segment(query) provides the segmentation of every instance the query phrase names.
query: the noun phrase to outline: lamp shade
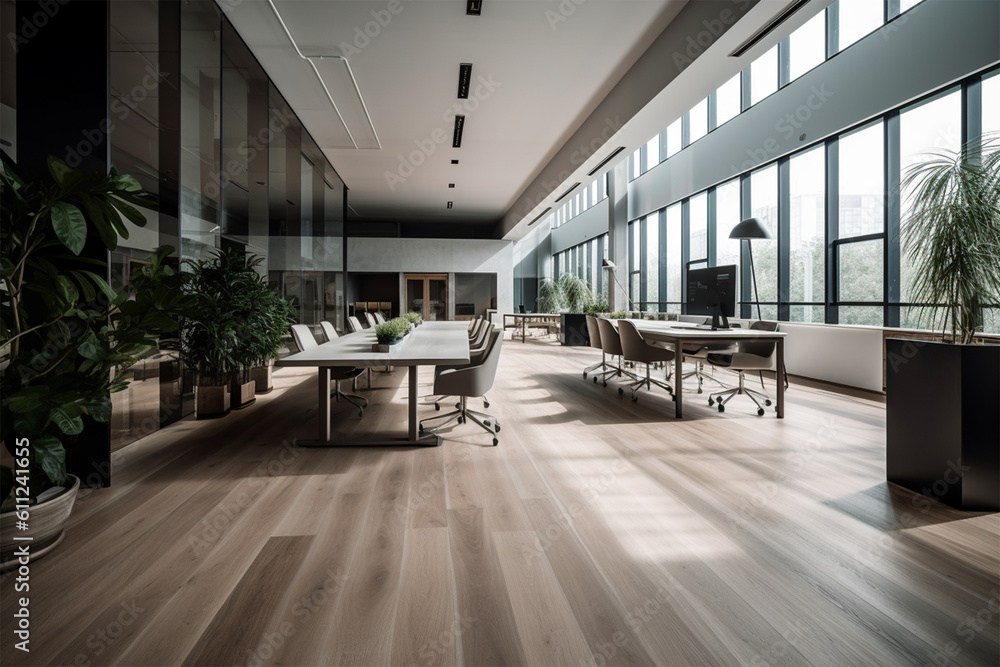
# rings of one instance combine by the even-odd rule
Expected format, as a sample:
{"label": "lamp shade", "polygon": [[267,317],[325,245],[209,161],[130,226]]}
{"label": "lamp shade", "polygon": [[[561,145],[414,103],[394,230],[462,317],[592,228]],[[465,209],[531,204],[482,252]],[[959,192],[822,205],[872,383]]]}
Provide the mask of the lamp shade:
{"label": "lamp shade", "polygon": [[752,217],[744,220],[734,227],[730,233],[729,238],[734,239],[769,239],[773,238],[769,230],[763,225],[759,219]]}
{"label": "lamp shade", "polygon": [[617,268],[616,264],[612,261],[608,259],[602,259],[602,268],[613,270]]}

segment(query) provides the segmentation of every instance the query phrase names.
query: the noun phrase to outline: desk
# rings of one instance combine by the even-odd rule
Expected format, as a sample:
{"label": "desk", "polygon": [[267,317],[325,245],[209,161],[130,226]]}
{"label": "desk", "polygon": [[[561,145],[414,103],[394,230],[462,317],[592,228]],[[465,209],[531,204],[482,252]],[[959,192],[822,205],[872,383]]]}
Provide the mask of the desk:
{"label": "desk", "polygon": [[[683,353],[678,353],[683,346],[693,343],[712,343],[745,341],[768,342],[776,342],[776,367],[778,374],[775,405],[777,418],[784,418],[784,384],[781,378],[781,371],[784,367],[784,340],[786,333],[737,328],[727,331],[715,331],[697,328],[683,323],[648,320],[630,320],[647,341],[655,341],[667,343],[675,350],[675,378],[682,378]],[[683,388],[679,386],[674,391],[676,416],[681,419],[683,408]]]}
{"label": "desk", "polygon": [[512,325],[508,325],[508,318],[513,318],[513,327],[516,331],[519,321],[522,337],[522,343],[526,342],[526,333],[527,325],[529,321],[539,322],[552,321],[557,327],[559,322],[560,314],[530,313],[519,313],[517,314],[503,314],[503,327],[505,330]]}
{"label": "desk", "polygon": [[[422,365],[453,365],[466,364],[470,362],[467,322],[436,321],[423,323],[387,353],[371,352],[372,345],[376,340],[373,329],[367,329],[340,337],[304,352],[294,353],[276,363],[280,366],[318,368],[318,436],[316,446],[397,445],[439,445],[441,439],[436,436],[418,437],[417,406],[417,368]],[[331,441],[330,367],[382,367],[388,365],[408,367],[408,432],[406,437],[391,437],[357,441]]]}

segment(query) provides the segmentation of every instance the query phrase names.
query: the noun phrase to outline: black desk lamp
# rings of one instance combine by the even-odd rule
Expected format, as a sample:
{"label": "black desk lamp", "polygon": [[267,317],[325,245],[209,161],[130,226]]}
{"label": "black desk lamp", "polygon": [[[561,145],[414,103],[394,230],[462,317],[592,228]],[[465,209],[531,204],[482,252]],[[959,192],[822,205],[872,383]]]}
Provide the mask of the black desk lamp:
{"label": "black desk lamp", "polygon": [[606,258],[602,260],[602,268],[608,270],[615,282],[626,296],[630,310],[634,310],[634,306],[630,297],[628,290],[622,285],[618,279],[616,270],[618,266],[612,261]]}
{"label": "black desk lamp", "polygon": [[744,220],[735,226],[730,233],[729,238],[734,239],[747,241],[753,282],[754,299],[757,306],[758,315],[758,319],[762,319],[756,282],[755,270],[753,261],[751,240],[756,239],[771,239],[773,238],[769,230],[763,225],[759,219],[752,217]]}

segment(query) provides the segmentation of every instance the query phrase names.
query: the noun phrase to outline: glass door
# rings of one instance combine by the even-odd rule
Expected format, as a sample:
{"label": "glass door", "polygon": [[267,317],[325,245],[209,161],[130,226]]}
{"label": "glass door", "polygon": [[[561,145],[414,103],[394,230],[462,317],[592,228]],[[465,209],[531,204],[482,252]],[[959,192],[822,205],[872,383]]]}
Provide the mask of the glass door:
{"label": "glass door", "polygon": [[424,320],[446,320],[448,313],[448,281],[447,274],[406,274],[406,311],[419,313]]}

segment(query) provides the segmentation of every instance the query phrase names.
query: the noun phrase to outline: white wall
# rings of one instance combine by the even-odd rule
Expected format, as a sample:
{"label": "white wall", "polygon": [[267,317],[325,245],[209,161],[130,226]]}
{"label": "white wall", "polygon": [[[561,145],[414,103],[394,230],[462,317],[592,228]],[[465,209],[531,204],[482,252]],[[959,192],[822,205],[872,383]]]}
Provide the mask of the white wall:
{"label": "white wall", "polygon": [[499,312],[514,312],[513,291],[513,242],[497,240],[373,238],[349,238],[348,243],[348,272],[479,273],[497,273],[497,306]]}

